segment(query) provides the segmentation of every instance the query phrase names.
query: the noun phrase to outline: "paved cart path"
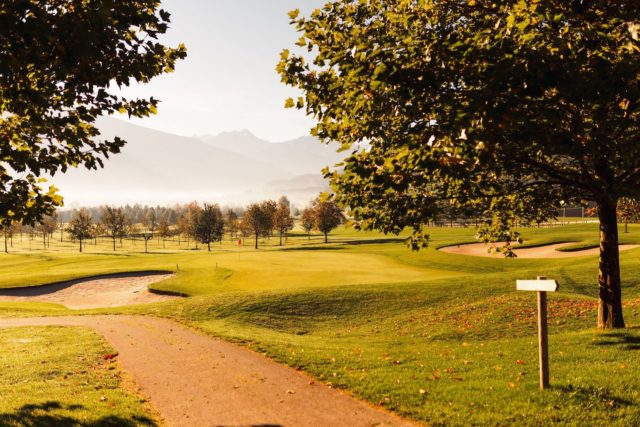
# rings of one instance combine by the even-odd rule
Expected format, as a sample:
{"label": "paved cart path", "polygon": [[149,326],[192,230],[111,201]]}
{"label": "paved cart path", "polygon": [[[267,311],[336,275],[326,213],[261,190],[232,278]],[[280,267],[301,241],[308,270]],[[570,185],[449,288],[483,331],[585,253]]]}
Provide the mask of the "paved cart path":
{"label": "paved cart path", "polygon": [[245,348],[211,337],[170,320],[143,316],[73,316],[67,317],[13,319],[0,319],[0,327],[52,325],[91,327],[102,334],[119,353],[118,359],[122,367],[134,377],[143,395],[147,397],[169,426],[318,426],[408,426],[412,424],[396,416],[373,407],[339,391],[314,382],[300,372],[266,358]]}

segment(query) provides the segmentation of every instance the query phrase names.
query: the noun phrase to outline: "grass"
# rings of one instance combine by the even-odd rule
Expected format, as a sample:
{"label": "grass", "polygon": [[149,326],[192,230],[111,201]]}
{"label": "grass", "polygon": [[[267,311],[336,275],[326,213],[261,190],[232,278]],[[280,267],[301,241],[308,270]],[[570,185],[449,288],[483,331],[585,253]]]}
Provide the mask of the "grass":
{"label": "grass", "polygon": [[101,337],[84,328],[34,327],[32,328],[0,329],[0,368],[0,425],[5,426],[114,426],[157,426],[155,419],[139,396],[125,390],[118,366],[109,361],[105,361],[103,356],[114,352]]}
{"label": "grass", "polygon": [[[101,269],[123,270],[166,269],[178,263],[177,276],[153,286],[194,296],[184,301],[86,312],[148,314],[170,317],[211,334],[242,343],[277,360],[306,371],[318,379],[411,418],[433,425],[594,425],[604,423],[617,426],[640,425],[640,378],[635,371],[640,364],[640,249],[622,252],[626,320],[630,327],[624,331],[605,333],[595,331],[597,256],[551,260],[483,258],[442,253],[434,248],[473,240],[473,229],[431,229],[431,247],[414,254],[396,239],[387,239],[377,234],[338,230],[329,245],[321,244],[319,235],[310,241],[304,236],[293,237],[283,249],[268,242],[260,251],[225,243],[210,253],[180,249],[176,242],[162,250],[156,241],[151,255],[139,254],[140,247],[125,246],[123,254],[113,255],[99,241],[92,254],[71,254],[68,247],[56,247],[47,253],[22,251],[18,254],[0,257],[0,269],[14,268],[0,279],[0,286],[8,286],[19,280],[41,283],[60,269],[74,277],[90,275]],[[515,292],[515,280],[543,275],[559,280],[561,291],[550,296],[550,328],[551,390],[538,391],[535,294]],[[527,246],[563,242],[586,246],[597,244],[597,224],[523,230]],[[0,304],[0,316],[70,313],[59,305]],[[634,226],[622,238],[624,243],[640,243],[640,227]]]}

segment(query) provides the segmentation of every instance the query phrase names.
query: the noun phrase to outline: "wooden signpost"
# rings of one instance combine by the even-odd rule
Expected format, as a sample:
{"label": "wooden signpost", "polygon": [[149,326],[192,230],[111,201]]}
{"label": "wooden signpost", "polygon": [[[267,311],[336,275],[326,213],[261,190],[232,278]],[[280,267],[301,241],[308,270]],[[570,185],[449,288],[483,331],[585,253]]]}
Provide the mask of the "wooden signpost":
{"label": "wooden signpost", "polygon": [[540,388],[545,389],[549,387],[549,372],[548,349],[547,312],[547,292],[556,292],[559,286],[555,280],[547,280],[545,276],[540,276],[535,280],[516,280],[517,290],[526,291],[537,291],[538,313],[539,356],[540,378]]}

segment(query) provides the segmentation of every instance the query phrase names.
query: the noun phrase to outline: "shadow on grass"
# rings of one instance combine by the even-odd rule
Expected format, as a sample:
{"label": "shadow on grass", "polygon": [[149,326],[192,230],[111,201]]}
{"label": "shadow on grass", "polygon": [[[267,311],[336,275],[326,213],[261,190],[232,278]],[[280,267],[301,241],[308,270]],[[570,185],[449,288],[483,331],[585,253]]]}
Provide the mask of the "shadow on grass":
{"label": "shadow on grass", "polygon": [[125,427],[144,426],[157,427],[156,422],[144,416],[134,416],[129,419],[116,416],[106,416],[93,421],[85,421],[68,415],[56,414],[57,410],[66,412],[82,410],[86,408],[81,405],[64,405],[56,401],[49,401],[44,403],[32,404],[26,404],[13,413],[0,413],[0,425],[5,426],[59,427],[57,426],[82,427]]}
{"label": "shadow on grass", "polygon": [[279,250],[282,251],[332,251],[343,250],[345,249],[341,247],[331,246],[309,246],[307,247],[303,246],[301,247],[297,247],[283,248]]}
{"label": "shadow on grass", "polygon": [[406,243],[407,239],[405,238],[378,238],[374,239],[367,239],[349,240],[341,241],[340,243],[351,245],[355,245],[378,244],[389,244]]}
{"label": "shadow on grass", "polygon": [[600,337],[598,341],[594,342],[595,345],[602,346],[619,346],[627,350],[640,350],[640,336],[626,332],[617,332],[613,333],[608,333]]}
{"label": "shadow on grass", "polygon": [[635,406],[637,403],[622,397],[614,395],[604,388],[598,387],[567,385],[569,386],[553,386],[552,388],[560,390],[565,393],[568,399],[578,403],[587,405],[594,404],[601,404],[610,407],[622,407]]}

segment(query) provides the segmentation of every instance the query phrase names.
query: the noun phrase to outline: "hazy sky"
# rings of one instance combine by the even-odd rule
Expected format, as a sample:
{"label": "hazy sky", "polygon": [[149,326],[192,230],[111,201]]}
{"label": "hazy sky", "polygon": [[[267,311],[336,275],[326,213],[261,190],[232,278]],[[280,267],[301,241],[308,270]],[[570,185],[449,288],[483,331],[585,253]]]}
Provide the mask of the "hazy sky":
{"label": "hazy sky", "polygon": [[307,13],[324,4],[325,0],[163,0],[162,7],[172,14],[171,28],[163,41],[171,45],[184,42],[188,49],[188,58],[179,63],[175,72],[157,78],[147,85],[128,89],[128,95],[153,96],[161,100],[158,116],[133,121],[147,127],[187,136],[219,133],[225,131],[248,129],[261,138],[276,142],[307,135],[313,122],[301,111],[284,109],[284,99],[298,94],[293,89],[282,84],[275,70],[282,48],[291,48],[299,36],[289,22],[287,11],[298,8]]}

